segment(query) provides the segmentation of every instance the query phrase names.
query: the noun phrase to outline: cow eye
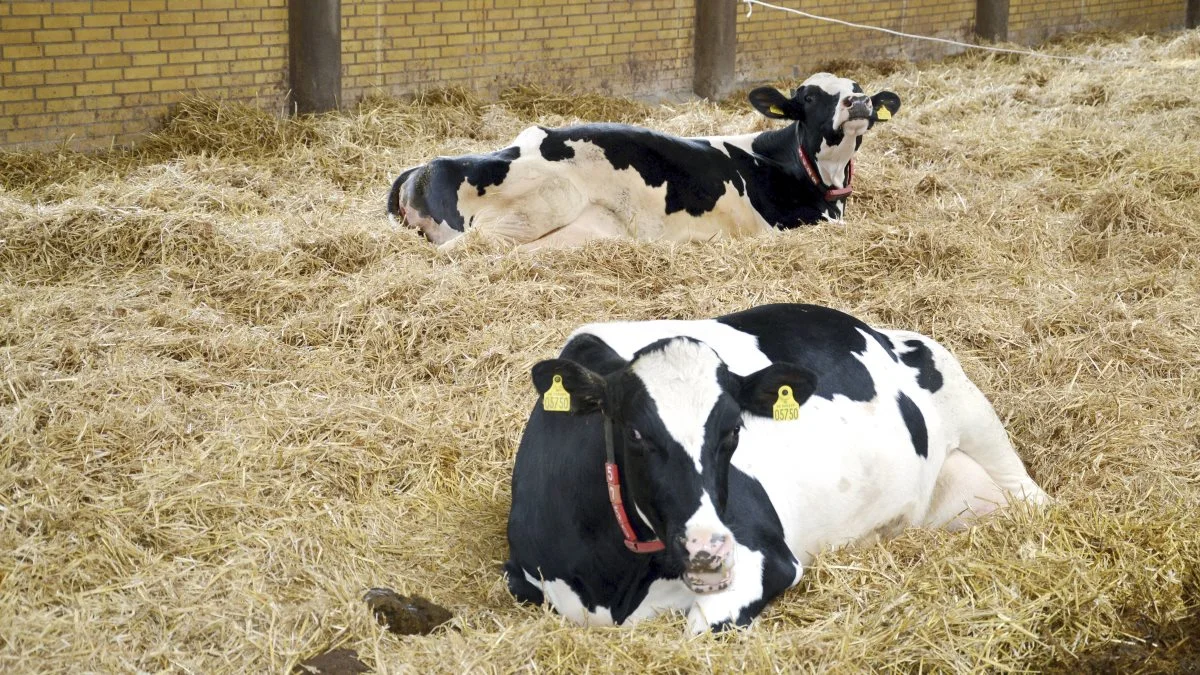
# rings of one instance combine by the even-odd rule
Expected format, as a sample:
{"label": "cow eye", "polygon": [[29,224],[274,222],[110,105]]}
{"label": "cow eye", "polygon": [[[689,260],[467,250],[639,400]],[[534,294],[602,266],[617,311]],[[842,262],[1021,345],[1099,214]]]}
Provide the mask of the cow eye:
{"label": "cow eye", "polygon": [[637,441],[641,441],[643,438],[641,433],[635,428],[630,428],[630,436],[633,440]]}
{"label": "cow eye", "polygon": [[736,427],[726,434],[722,440],[721,449],[726,452],[732,452],[736,447],[738,445],[740,433],[740,427]]}

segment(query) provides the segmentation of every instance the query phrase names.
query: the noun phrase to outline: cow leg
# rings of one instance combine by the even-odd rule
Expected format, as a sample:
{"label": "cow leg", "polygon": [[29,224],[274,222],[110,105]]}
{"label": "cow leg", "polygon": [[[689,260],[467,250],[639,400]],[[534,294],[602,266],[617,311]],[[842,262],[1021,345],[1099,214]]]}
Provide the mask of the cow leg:
{"label": "cow leg", "polygon": [[995,483],[981,465],[962,452],[952,451],[944,462],[935,484],[929,510],[924,523],[926,526],[956,531],[968,528],[980,518],[1005,505],[1008,499],[1008,493]]}
{"label": "cow leg", "polygon": [[542,590],[528,581],[525,577],[524,570],[516,563],[510,560],[504,564],[504,573],[510,593],[521,603],[540,605],[544,603],[544,596]]}
{"label": "cow leg", "polygon": [[938,343],[918,334],[897,331],[892,333],[907,340],[918,339],[930,348],[936,368],[943,378],[943,386],[933,394],[934,400],[947,420],[955,427],[959,437],[958,450],[975,462],[998,487],[1020,499],[1039,504],[1050,501],[1048,496],[1032,479],[1011,443],[1006,430],[990,402],[966,375],[956,358]]}
{"label": "cow leg", "polygon": [[698,595],[688,614],[688,624],[690,632],[697,634],[710,630],[719,631],[735,627],[747,626],[763,609],[766,605],[799,579],[801,568],[791,558],[790,554],[784,556],[756,551],[739,544],[735,548],[735,563],[732,580],[728,588],[717,593]]}
{"label": "cow leg", "polygon": [[584,209],[578,218],[564,226],[548,233],[534,241],[521,245],[518,250],[528,251],[546,248],[566,248],[578,246],[593,240],[622,237],[624,233],[624,228],[611,211],[601,206],[593,204]]}

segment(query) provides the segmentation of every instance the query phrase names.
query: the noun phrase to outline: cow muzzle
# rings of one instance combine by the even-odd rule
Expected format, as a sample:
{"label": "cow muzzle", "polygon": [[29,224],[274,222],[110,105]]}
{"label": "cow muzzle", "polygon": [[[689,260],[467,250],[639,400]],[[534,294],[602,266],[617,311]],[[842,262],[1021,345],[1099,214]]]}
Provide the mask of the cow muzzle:
{"label": "cow muzzle", "polygon": [[869,97],[864,95],[853,95],[845,98],[842,102],[842,106],[847,109],[846,121],[862,119],[870,119],[873,112],[873,106]]}
{"label": "cow muzzle", "polygon": [[725,590],[731,584],[735,543],[732,534],[725,532],[714,532],[702,531],[694,533],[689,532],[683,539],[688,555],[684,571],[683,580],[686,586],[695,593],[704,594]]}

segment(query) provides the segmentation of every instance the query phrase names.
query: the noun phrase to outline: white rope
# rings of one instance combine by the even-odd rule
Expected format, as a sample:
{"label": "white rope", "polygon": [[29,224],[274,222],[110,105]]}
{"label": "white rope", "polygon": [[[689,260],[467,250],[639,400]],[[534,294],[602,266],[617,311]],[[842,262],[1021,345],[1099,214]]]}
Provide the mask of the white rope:
{"label": "white rope", "polygon": [[754,5],[761,5],[768,8],[796,14],[811,19],[828,22],[855,28],[877,31],[905,38],[930,41],[987,51],[1062,60],[1081,63],[1111,65],[1121,65],[1143,67],[1149,65],[1130,62],[1116,62],[1087,58],[1047,54],[1030,50],[1025,50],[986,46],[947,39],[901,32],[881,27],[862,24],[817,15],[799,10],[772,4],[758,0],[740,0],[748,6],[747,19],[752,15]]}

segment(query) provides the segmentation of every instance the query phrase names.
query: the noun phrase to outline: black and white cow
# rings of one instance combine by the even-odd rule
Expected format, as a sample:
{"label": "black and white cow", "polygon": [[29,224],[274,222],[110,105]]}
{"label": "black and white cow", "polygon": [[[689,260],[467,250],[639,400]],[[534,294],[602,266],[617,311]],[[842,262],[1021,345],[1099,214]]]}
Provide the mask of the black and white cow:
{"label": "black and white cow", "polygon": [[552,604],[558,612],[583,625],[630,624],[664,611],[684,611],[693,632],[748,624],[766,604],[800,579],[803,568],[822,549],[890,537],[910,525],[957,529],[1014,498],[1042,504],[1048,497],[1028,475],[991,405],[945,348],[918,333],[875,329],[844,313],[813,305],[767,305],[710,320],[601,323],[583,326],[570,336],[559,358],[535,364],[532,378],[545,403],[565,389],[570,412],[547,411],[541,402],[530,415],[515,461],[508,532],[510,558],[504,567],[510,591],[521,601]]}
{"label": "black and white cow", "polygon": [[433,244],[446,245],[470,229],[506,244],[525,247],[568,246],[598,238],[617,237],[679,241],[707,240],[717,236],[740,236],[842,218],[854,171],[853,157],[867,130],[900,109],[900,97],[887,90],[868,97],[856,82],[822,72],[807,79],[789,98],[772,87],[757,88],[749,94],[750,103],[767,118],[793,120],[786,128],[732,137],[680,138],[625,124],[592,124],[556,129],[534,126],[522,131],[509,147],[487,154],[441,157],[403,172],[393,185],[388,199],[388,214],[418,228]]}

